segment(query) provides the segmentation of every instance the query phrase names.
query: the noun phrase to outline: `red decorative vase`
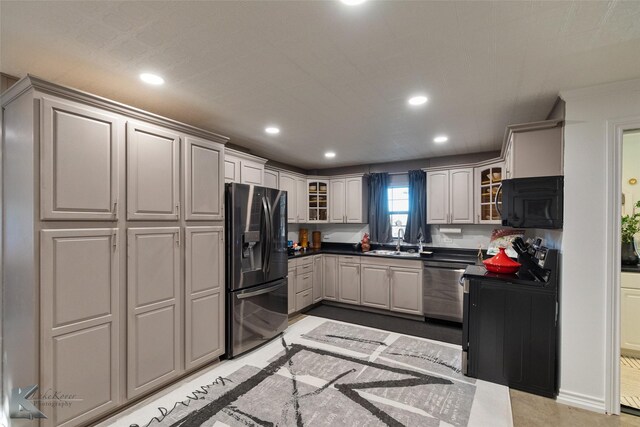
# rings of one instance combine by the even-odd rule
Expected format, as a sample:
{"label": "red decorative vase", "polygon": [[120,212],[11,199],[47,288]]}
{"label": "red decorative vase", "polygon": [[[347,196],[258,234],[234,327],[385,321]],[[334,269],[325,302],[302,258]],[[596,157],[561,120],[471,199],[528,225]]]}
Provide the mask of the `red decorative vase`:
{"label": "red decorative vase", "polygon": [[483,261],[484,264],[487,270],[494,273],[511,274],[515,273],[520,269],[521,264],[513,260],[505,253],[505,248],[500,246],[498,254],[491,258]]}

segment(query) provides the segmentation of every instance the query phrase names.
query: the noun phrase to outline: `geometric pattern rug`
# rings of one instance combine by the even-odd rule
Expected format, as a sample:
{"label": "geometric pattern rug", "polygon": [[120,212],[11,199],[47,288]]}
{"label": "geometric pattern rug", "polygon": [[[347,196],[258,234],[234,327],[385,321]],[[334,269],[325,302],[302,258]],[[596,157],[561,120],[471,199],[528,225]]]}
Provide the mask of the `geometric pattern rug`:
{"label": "geometric pattern rug", "polygon": [[621,370],[620,374],[621,378],[620,403],[623,405],[638,409],[640,409],[640,358],[622,355],[620,359],[620,366]]}
{"label": "geometric pattern rug", "polygon": [[513,426],[508,387],[466,377],[461,372],[461,348],[455,345],[309,316],[288,327],[284,334],[265,345],[241,357],[214,365],[210,370],[189,378],[174,389],[155,396],[100,425],[151,427],[258,426]]}

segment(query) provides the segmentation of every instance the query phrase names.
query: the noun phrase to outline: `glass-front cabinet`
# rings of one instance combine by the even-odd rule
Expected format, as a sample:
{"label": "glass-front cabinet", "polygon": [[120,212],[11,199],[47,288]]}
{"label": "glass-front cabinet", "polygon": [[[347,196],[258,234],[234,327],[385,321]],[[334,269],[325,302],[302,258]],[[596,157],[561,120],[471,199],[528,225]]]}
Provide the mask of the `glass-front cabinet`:
{"label": "glass-front cabinet", "polygon": [[328,196],[329,180],[308,179],[307,184],[308,210],[308,223],[323,222],[328,222]]}
{"label": "glass-front cabinet", "polygon": [[499,190],[503,178],[504,168],[504,163],[500,162],[475,168],[476,206],[477,223],[482,224],[501,224],[501,219],[499,211],[502,204],[502,194]]}

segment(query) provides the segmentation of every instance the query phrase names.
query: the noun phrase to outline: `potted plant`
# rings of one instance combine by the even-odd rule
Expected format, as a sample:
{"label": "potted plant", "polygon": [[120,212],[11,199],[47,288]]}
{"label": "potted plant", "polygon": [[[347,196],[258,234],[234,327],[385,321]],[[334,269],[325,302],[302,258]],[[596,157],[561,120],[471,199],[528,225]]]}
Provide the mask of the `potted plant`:
{"label": "potted plant", "polygon": [[622,244],[621,251],[621,260],[623,265],[638,265],[640,259],[636,251],[634,237],[640,230],[640,201],[638,201],[635,206],[637,210],[635,214],[622,216],[621,227],[621,240]]}

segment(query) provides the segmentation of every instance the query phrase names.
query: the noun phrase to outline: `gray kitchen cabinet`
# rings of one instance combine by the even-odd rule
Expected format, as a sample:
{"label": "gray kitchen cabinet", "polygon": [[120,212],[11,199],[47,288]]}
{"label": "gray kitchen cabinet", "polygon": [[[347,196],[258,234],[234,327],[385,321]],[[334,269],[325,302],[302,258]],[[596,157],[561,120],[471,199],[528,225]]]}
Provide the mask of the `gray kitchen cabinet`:
{"label": "gray kitchen cabinet", "polygon": [[474,223],[474,206],[473,202],[474,188],[473,184],[474,174],[474,168],[461,168],[459,169],[427,171],[427,223],[432,224],[470,224]]}
{"label": "gray kitchen cabinet", "polygon": [[372,265],[363,263],[361,266],[362,271],[361,294],[361,305],[383,309],[390,309],[390,271],[388,266],[382,265]]}
{"label": "gray kitchen cabinet", "polygon": [[360,304],[360,288],[361,284],[360,275],[360,267],[359,257],[345,256],[340,256],[338,268],[338,300],[341,302],[353,304]]}
{"label": "gray kitchen cabinet", "polygon": [[269,188],[278,189],[279,189],[279,172],[276,170],[268,168],[264,168],[264,186]]}
{"label": "gray kitchen cabinet", "polygon": [[296,310],[296,275],[297,277],[296,267],[297,263],[296,260],[288,260],[288,273],[287,277],[288,281],[288,314],[293,314]]}
{"label": "gray kitchen cabinet", "polygon": [[298,204],[296,178],[296,176],[285,173],[280,173],[280,181],[279,183],[281,191],[287,191],[287,223],[298,223]]}
{"label": "gray kitchen cabinet", "polygon": [[185,369],[191,369],[213,360],[225,352],[224,339],[225,316],[224,279],[224,228],[220,226],[197,226],[185,228]]}
{"label": "gray kitchen cabinet", "polygon": [[225,149],[225,156],[224,163],[225,171],[224,176],[227,183],[232,182],[253,185],[264,186],[264,164],[268,160],[232,149]]}
{"label": "gray kitchen cabinet", "polygon": [[224,161],[224,173],[225,183],[234,183],[232,182],[240,183],[240,159],[230,156],[226,155]]}
{"label": "gray kitchen cabinet", "polygon": [[326,254],[323,257],[323,299],[337,301],[338,299],[338,285],[339,281],[338,276],[338,256]]}
{"label": "gray kitchen cabinet", "polygon": [[119,167],[118,151],[122,124],[120,117],[83,104],[43,96],[42,103],[41,187],[41,219],[46,220],[115,220],[117,216]]}
{"label": "gray kitchen cabinet", "polygon": [[323,296],[323,278],[324,274],[323,255],[314,255],[313,258],[313,303],[316,303],[322,300]]}
{"label": "gray kitchen cabinet", "polygon": [[297,222],[302,223],[306,223],[308,219],[307,192],[307,181],[306,177],[296,177],[296,191],[297,195],[296,199],[297,209]]}
{"label": "gray kitchen cabinet", "polygon": [[223,186],[224,174],[223,169],[224,145],[194,137],[186,136],[184,142],[184,152],[183,156],[184,166],[184,186],[185,220],[222,220],[224,216],[223,212],[224,198]]}
{"label": "gray kitchen cabinet", "polygon": [[313,288],[314,268],[313,257],[306,257],[298,260],[296,270],[296,284],[295,282],[296,299],[295,310],[299,311],[307,307],[313,303]]}
{"label": "gray kitchen cabinet", "polygon": [[506,179],[563,175],[563,120],[548,120],[538,122],[513,125],[507,127],[508,136],[503,150],[505,163],[505,175]]}
{"label": "gray kitchen cabinet", "polygon": [[41,372],[40,389],[72,393],[80,397],[81,401],[74,401],[72,405],[54,408],[42,407],[48,418],[43,421],[43,427],[56,426],[77,426],[116,407],[120,402],[118,391],[121,368],[119,361],[120,314],[119,309],[119,257],[118,228],[96,228],[92,229],[61,229],[41,231],[40,259],[41,263],[41,321],[42,341],[40,365]]}
{"label": "gray kitchen cabinet", "polygon": [[367,214],[367,204],[366,183],[364,177],[360,175],[358,176],[351,176],[344,178],[335,178],[330,180],[330,196],[329,200],[330,210],[329,222],[338,223],[365,223],[368,221]]}
{"label": "gray kitchen cabinet", "polygon": [[180,201],[179,192],[179,152],[180,138],[178,134],[160,127],[131,121],[127,125],[127,220],[179,220]]}
{"label": "gray kitchen cabinet", "polygon": [[127,334],[127,397],[132,398],[174,378],[181,373],[181,334],[182,326],[180,308],[180,227],[175,227],[128,228],[127,277],[127,295],[128,311]]}
{"label": "gray kitchen cabinet", "polygon": [[346,222],[345,218],[346,188],[346,183],[344,179],[332,179],[330,182],[330,201],[329,199],[330,211],[329,222],[336,223],[342,223]]}
{"label": "gray kitchen cabinet", "polygon": [[390,309],[393,311],[401,312],[410,314],[423,315],[422,304],[422,268],[392,267],[390,269],[390,282],[391,294]]}

